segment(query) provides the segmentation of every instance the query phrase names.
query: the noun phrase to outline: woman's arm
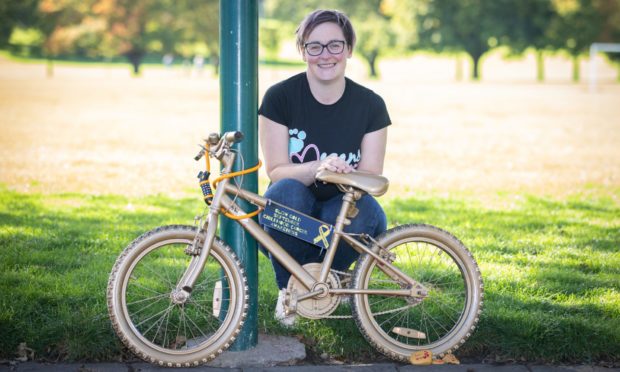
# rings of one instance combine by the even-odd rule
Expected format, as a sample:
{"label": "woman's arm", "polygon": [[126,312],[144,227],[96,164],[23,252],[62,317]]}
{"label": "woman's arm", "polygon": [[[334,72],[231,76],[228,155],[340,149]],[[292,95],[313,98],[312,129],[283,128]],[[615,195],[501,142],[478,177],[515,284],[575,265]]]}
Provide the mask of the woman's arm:
{"label": "woman's arm", "polygon": [[365,134],[362,140],[361,147],[361,160],[358,166],[357,170],[364,171],[379,175],[382,174],[386,149],[387,135],[387,127],[386,127],[379,130]]}
{"label": "woman's arm", "polygon": [[288,149],[289,139],[288,128],[261,115],[260,114],[258,119],[259,127],[259,137],[267,174],[270,180],[274,182],[284,178],[292,178],[297,180],[308,186],[314,182],[316,173],[320,162],[316,161],[299,164],[294,164],[290,162]]}
{"label": "woman's arm", "polygon": [[[259,114],[259,138],[268,177],[273,182],[286,178],[296,179],[307,186],[314,182],[317,171],[324,169],[340,173],[348,173],[354,170],[347,162],[335,155],[323,159],[301,164],[294,164],[290,162],[288,150],[289,141],[288,128]],[[357,169],[377,174],[382,174],[387,136],[387,127],[374,132],[368,133],[363,137],[361,148],[362,158]]]}

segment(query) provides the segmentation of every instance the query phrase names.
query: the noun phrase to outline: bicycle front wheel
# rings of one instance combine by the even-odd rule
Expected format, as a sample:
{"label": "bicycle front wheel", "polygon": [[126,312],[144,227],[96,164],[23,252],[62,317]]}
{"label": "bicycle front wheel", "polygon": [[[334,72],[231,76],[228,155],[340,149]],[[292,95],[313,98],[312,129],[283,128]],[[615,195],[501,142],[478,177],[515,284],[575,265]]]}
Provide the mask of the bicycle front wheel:
{"label": "bicycle front wheel", "polygon": [[196,236],[196,228],[188,226],[165,226],[153,230],[139,237],[125,249],[117,260],[110,276],[107,293],[109,314],[115,331],[126,346],[139,357],[151,363],[171,367],[195,366],[211,360],[228,348],[238,334],[246,315],[246,279],[234,252],[220,240],[216,238],[212,246],[205,266],[191,292],[189,298],[182,300],[175,296],[177,284],[194,256],[185,252]]}
{"label": "bicycle front wheel", "polygon": [[[468,338],[478,322],[482,304],[483,290],[482,278],[477,265],[471,254],[460,241],[447,232],[429,225],[403,225],[389,230],[377,239],[380,245],[388,251],[393,265],[426,288],[427,292],[424,297],[369,295],[358,294],[353,297],[353,312],[357,325],[370,344],[392,359],[407,362],[414,351],[427,350],[438,356],[454,351]],[[354,273],[354,287],[361,289],[409,289],[406,283],[383,272],[373,257],[367,254],[360,257]]]}

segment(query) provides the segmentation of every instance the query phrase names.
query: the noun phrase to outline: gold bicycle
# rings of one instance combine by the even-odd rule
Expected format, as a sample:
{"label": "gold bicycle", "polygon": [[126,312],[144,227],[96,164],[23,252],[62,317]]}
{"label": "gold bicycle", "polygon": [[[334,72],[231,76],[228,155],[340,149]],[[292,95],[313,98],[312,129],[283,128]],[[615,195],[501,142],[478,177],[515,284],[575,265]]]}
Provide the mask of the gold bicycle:
{"label": "gold bicycle", "polygon": [[[387,191],[388,181],[385,177],[357,172],[344,174],[322,171],[316,175],[317,181],[335,183],[344,194],[342,207],[334,226],[311,218],[235,185],[234,177],[257,169],[231,173],[236,154],[232,146],[244,136],[239,132],[228,132],[221,135],[211,134],[196,160],[207,154],[207,171],[210,157],[220,161],[223,175],[213,182],[217,191],[212,195],[207,172],[201,173],[201,187],[209,206],[206,218],[196,227],[179,225],[158,227],[136,238],[119,256],[111,272],[107,289],[108,309],[113,327],[124,344],[139,357],[154,364],[171,367],[196,366],[215,358],[232,344],[244,323],[248,307],[247,283],[244,270],[230,247],[217,236],[218,217],[222,214],[234,219],[292,274],[287,289],[286,311],[311,319],[327,318],[337,308],[343,296],[350,296],[353,316],[361,332],[372,346],[394,360],[407,362],[413,352],[427,350],[440,357],[457,349],[470,336],[478,322],[483,302],[483,284],[479,269],[472,255],[460,241],[448,232],[426,224],[412,224],[397,226],[376,237],[344,233],[343,228],[356,214],[355,203],[365,192],[378,197]],[[275,227],[291,235],[309,233],[315,244],[327,250],[323,263],[300,265],[252,219],[260,210]],[[341,238],[358,251],[360,255],[350,274],[333,271],[331,265]],[[248,214],[235,202],[241,198],[258,207],[257,211]]]}

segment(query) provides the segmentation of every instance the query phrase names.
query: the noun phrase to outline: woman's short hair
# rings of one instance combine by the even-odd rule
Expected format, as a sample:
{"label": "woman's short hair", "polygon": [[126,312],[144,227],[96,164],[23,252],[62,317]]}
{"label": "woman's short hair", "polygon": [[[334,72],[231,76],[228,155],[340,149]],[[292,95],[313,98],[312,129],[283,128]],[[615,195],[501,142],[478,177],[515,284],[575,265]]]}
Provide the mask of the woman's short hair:
{"label": "woman's short hair", "polygon": [[323,10],[319,9],[314,11],[305,17],[296,30],[296,42],[298,50],[303,54],[304,49],[304,45],[310,33],[320,24],[329,22],[337,24],[341,29],[345,38],[345,42],[352,51],[356,41],[356,36],[352,25],[348,17],[343,13],[337,10]]}

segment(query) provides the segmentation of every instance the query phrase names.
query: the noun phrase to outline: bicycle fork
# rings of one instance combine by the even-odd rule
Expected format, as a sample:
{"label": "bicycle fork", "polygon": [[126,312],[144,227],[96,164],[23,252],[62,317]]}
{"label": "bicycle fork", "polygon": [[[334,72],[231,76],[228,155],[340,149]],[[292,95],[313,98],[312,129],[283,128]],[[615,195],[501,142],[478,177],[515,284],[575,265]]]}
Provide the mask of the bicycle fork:
{"label": "bicycle fork", "polygon": [[[200,251],[196,256],[196,252],[192,252],[192,257],[186,270],[174,289],[171,294],[172,301],[177,304],[183,304],[188,300],[191,295],[192,290],[198,278],[202,272],[209,256],[211,247],[215,239],[218,223],[222,198],[225,196],[226,189],[229,179],[224,179],[216,190],[213,199],[209,208],[209,212],[205,223],[201,226],[193,243],[193,249]],[[229,173],[235,158],[235,154],[231,152],[225,152],[220,154],[222,163],[224,167],[221,172],[222,174]],[[204,236],[204,240],[200,241],[202,236]]]}

